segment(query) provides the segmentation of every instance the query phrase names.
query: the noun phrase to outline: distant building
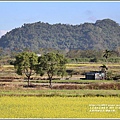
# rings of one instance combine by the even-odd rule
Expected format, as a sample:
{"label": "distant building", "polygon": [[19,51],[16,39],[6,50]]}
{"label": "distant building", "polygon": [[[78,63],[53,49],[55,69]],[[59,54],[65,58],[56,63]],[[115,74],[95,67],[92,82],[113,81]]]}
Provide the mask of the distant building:
{"label": "distant building", "polygon": [[40,55],[42,54],[37,54],[38,57],[42,56]]}
{"label": "distant building", "polygon": [[88,80],[101,80],[105,79],[105,73],[104,73],[100,71],[93,71],[89,72],[85,74],[85,78]]}

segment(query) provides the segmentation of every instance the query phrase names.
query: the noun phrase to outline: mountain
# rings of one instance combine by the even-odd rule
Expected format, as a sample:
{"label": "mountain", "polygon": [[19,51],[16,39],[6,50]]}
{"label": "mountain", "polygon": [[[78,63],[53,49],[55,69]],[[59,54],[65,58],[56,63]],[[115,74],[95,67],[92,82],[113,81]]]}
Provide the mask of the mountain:
{"label": "mountain", "polygon": [[62,24],[61,23],[57,24],[52,24],[52,25],[48,23],[38,22],[29,24],[25,24],[22,26],[18,28],[16,28],[7,33],[3,36],[1,37],[0,42],[0,47],[5,50],[9,50],[11,51],[18,50],[22,50],[26,48],[32,50],[32,51],[36,51],[40,49],[41,48],[51,48],[59,50],[63,50],[67,49],[69,50],[74,49],[87,50],[91,49],[96,50],[102,50],[106,49],[113,50],[120,46],[120,28],[119,24],[114,21],[110,19],[105,19],[101,20],[98,20],[94,23],[86,23],[78,25]]}

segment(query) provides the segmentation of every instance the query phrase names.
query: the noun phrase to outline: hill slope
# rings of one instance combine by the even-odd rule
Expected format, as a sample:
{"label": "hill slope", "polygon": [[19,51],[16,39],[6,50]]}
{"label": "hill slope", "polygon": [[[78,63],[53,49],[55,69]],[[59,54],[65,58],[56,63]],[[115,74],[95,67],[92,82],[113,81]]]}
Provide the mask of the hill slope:
{"label": "hill slope", "polygon": [[97,50],[102,49],[115,49],[115,48],[120,46],[120,28],[119,24],[112,20],[108,19],[103,19],[105,20],[97,20],[96,23],[86,23],[78,25],[58,24],[53,24],[53,25],[46,23],[40,22],[29,24],[25,24],[21,27],[20,28],[16,28],[12,30],[5,35],[1,37],[0,42],[0,47],[4,48],[2,49],[17,50],[21,50],[27,48],[33,51],[35,51],[41,48],[46,48],[63,49],[63,50],[67,48],[68,49],[79,49],[84,50],[89,49],[93,49]]}

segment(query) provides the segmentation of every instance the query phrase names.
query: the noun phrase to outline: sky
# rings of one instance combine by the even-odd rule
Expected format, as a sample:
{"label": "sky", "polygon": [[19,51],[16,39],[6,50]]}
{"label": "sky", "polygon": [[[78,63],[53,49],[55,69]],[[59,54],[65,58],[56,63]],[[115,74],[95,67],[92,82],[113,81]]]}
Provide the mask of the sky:
{"label": "sky", "polygon": [[1,1],[0,4],[0,37],[6,33],[6,32],[11,30],[15,28],[21,27],[24,23],[30,23],[39,22],[39,21],[51,24],[61,23],[64,24],[70,24],[74,25],[81,24],[86,23],[84,22],[95,23],[97,19],[98,20],[106,19],[108,18],[113,20],[118,23],[120,23],[120,2],[118,1],[105,1],[107,2],[99,1],[91,1],[87,2],[81,1],[68,1],[64,2],[56,1],[44,1],[46,2],[40,1],[42,2],[34,1],[29,1],[23,2],[13,1],[7,2]]}

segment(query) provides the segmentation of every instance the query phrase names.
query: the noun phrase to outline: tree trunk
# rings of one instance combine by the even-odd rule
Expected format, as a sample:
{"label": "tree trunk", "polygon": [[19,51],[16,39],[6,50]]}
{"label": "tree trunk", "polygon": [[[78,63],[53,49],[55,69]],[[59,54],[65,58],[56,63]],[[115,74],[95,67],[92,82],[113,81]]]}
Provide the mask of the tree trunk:
{"label": "tree trunk", "polygon": [[52,78],[49,78],[49,85],[50,83],[49,87],[52,88]]}
{"label": "tree trunk", "polygon": [[28,76],[28,88],[30,85],[30,76]]}
{"label": "tree trunk", "polygon": [[49,87],[52,88],[52,75],[53,77],[52,73],[51,76],[49,72],[47,72],[49,80]]}
{"label": "tree trunk", "polygon": [[104,72],[105,76],[105,81],[107,79],[107,75],[106,71]]}

